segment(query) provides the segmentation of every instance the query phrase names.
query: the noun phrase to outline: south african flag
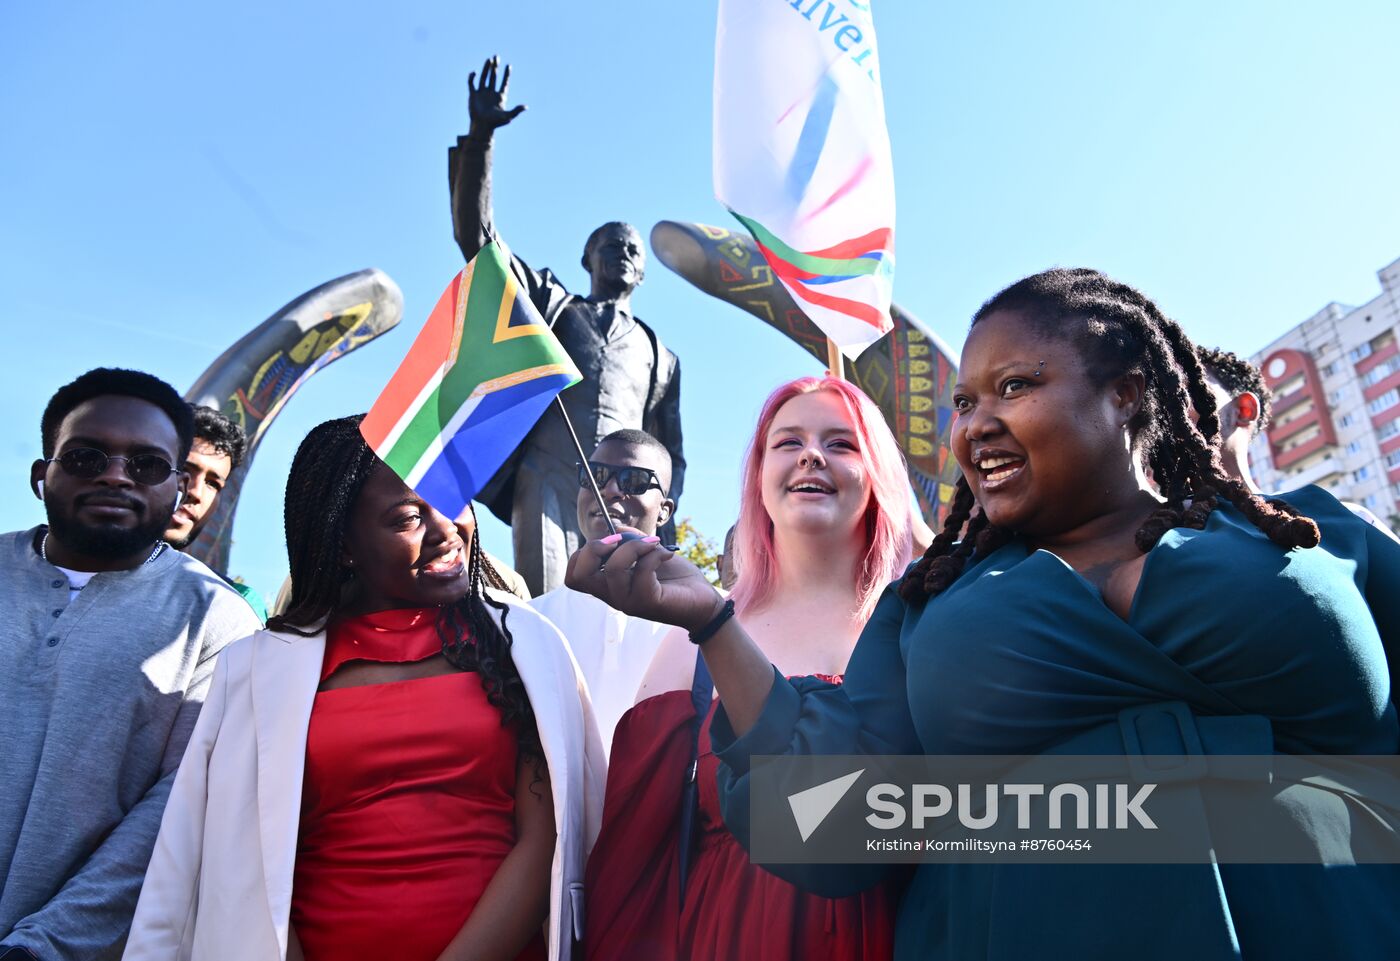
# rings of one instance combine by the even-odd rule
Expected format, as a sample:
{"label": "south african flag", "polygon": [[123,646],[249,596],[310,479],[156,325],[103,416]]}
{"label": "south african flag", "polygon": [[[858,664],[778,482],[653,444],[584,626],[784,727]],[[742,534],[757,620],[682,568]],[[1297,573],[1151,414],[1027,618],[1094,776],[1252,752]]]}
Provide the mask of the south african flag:
{"label": "south african flag", "polygon": [[583,377],[511,273],[509,253],[494,239],[448,285],[407,355],[361,424],[361,432],[374,452],[429,504],[450,518],[457,518],[515,449],[559,392]]}

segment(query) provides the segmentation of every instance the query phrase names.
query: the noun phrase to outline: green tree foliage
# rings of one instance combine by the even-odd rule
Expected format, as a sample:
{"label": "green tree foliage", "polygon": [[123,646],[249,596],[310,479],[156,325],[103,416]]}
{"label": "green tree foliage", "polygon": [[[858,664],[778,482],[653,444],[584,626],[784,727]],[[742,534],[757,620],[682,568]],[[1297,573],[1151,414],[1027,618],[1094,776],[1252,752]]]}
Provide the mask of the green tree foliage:
{"label": "green tree foliage", "polygon": [[677,543],[679,552],[698,567],[713,585],[720,586],[718,567],[718,557],[719,549],[716,544],[701,534],[688,516],[676,520]]}

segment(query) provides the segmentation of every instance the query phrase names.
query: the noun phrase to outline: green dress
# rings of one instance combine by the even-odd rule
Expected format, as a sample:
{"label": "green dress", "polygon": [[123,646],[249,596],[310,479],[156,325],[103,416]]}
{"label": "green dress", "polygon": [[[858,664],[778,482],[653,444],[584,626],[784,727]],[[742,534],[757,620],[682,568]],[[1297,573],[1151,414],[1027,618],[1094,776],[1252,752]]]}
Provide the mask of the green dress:
{"label": "green dress", "polygon": [[[751,755],[820,754],[1128,754],[1119,734],[1119,713],[1149,705],[1186,704],[1209,754],[1395,754],[1400,746],[1390,667],[1400,660],[1400,546],[1353,516],[1328,493],[1313,486],[1282,496],[1317,521],[1324,534],[1319,548],[1282,552],[1228,504],[1213,511],[1205,530],[1173,529],[1149,552],[1127,620],[1111,612],[1094,586],[1052,553],[1013,542],[972,566],[942,595],[910,606],[889,589],[856,645],[842,687],[778,677],[756,726],[737,739],[721,710],[711,734],[722,763],[718,776],[726,823],[747,844]],[[923,864],[914,873],[900,908],[895,944],[898,959],[1145,958],[1400,958],[1400,866]],[[769,869],[811,891],[835,897],[865,888],[889,869],[875,865],[781,865]],[[1142,753],[1183,754],[1179,741],[1142,745]]]}

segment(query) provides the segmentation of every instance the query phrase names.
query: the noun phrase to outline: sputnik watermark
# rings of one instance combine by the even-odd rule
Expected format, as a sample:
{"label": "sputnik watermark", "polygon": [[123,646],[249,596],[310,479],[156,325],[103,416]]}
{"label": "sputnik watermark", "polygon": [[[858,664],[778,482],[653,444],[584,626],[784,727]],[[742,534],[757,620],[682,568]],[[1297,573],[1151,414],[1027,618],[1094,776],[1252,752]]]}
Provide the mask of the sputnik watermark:
{"label": "sputnik watermark", "polygon": [[[1077,756],[755,758],[750,775],[750,852],[756,863],[857,863],[891,861],[1065,861],[1111,863],[1400,863],[1400,760],[1394,757],[1260,756]],[[1300,830],[1296,808],[1315,804],[1314,830]]]}
{"label": "sputnik watermark", "polygon": [[789,805],[803,841],[806,842],[864,772],[864,768],[788,796]]}
{"label": "sputnik watermark", "polygon": [[[913,828],[922,829],[930,822],[954,812],[959,823],[968,829],[981,830],[995,826],[1002,809],[998,799],[1003,795],[1015,798],[1016,828],[1027,831],[1032,825],[1031,800],[1042,795],[1048,798],[1047,830],[1058,831],[1064,828],[1064,811],[1067,806],[1073,809],[1073,827],[1088,830],[1092,807],[1095,828],[1125,830],[1134,822],[1145,829],[1156,830],[1157,826],[1142,807],[1157,784],[1141,785],[1129,796],[1134,787],[1126,784],[1094,784],[1092,804],[1089,788],[1076,783],[1050,785],[1021,783],[982,786],[982,796],[974,799],[972,784],[956,784],[956,806],[953,790],[942,784],[917,784],[908,792],[897,784],[881,783],[871,787],[866,794],[867,803],[874,811],[865,820],[873,827],[883,830],[897,829],[906,823],[906,817]],[[908,813],[902,802],[906,795],[910,798]]]}
{"label": "sputnik watermark", "polygon": [[[1046,829],[1058,831],[1065,827],[1065,807],[1072,808],[1072,825],[1080,830],[1088,829],[1092,810],[1094,828],[1125,830],[1132,823],[1153,831],[1158,827],[1142,807],[1157,784],[1136,785],[1131,797],[1129,784],[1093,784],[1092,802],[1089,789],[1079,784],[1011,784],[982,786],[982,798],[974,799],[972,785],[915,784],[908,790],[897,784],[883,782],[871,786],[864,795],[871,812],[864,820],[878,830],[895,830],[907,824],[920,831],[934,821],[953,814],[965,828],[981,830],[995,826],[1001,811],[999,799],[1002,794],[1015,799],[1016,827],[1022,831],[1032,828],[1031,798],[1047,796],[1049,812]],[[788,802],[803,842],[807,841],[864,772],[864,768],[788,796]]]}

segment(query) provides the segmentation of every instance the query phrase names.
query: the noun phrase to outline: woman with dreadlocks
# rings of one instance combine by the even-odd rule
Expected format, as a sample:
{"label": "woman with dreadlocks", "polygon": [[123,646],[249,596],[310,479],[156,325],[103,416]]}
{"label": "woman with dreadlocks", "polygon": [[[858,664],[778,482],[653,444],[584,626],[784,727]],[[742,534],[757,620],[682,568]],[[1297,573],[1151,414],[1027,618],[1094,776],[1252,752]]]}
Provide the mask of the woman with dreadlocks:
{"label": "woman with dreadlocks", "polygon": [[326,422],[310,432],[296,454],[286,488],[286,535],[293,588],[289,607],[264,630],[226,649],[174,785],[127,946],[125,958],[296,959],[398,958],[407,961],[567,958],[580,927],[583,860],[601,808],[601,747],[576,669],[558,630],[528,607],[486,590],[487,572],[473,525],[457,525],[421,500],[369,450],[353,417]]}
{"label": "woman with dreadlocks", "polygon": [[[1394,755],[1400,742],[1385,649],[1400,655],[1400,548],[1356,521],[1324,491],[1310,487],[1267,502],[1225,476],[1215,451],[1216,409],[1189,338],[1143,294],[1092,270],[1052,270],[1019,281],[990,300],[974,317],[956,387],[952,447],[963,473],[947,522],[922,559],[886,592],[857,644],[841,687],[783,679],[684,561],[648,545],[622,543],[611,556],[590,545],[571,562],[569,582],[631,613],[679,624],[699,643],[723,703],[712,727],[727,825],[748,845],[751,756],[788,754],[1115,755],[1200,753]],[[1400,939],[1396,866],[934,864],[920,864],[899,908],[895,958],[1364,958],[1393,955]],[[1307,844],[1342,843],[1395,805],[1380,797],[1368,811],[1353,798],[1296,783],[1262,804]],[[773,865],[769,869],[823,895],[849,894],[883,877],[885,865]],[[1161,497],[1145,482],[1150,467]]]}

